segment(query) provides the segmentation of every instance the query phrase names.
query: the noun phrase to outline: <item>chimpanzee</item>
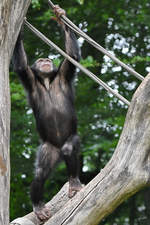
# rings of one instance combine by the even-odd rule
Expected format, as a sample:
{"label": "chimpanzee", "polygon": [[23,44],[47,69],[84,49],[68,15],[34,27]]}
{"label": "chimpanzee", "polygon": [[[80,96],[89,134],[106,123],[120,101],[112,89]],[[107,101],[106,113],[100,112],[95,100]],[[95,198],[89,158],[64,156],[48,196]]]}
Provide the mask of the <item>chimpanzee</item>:
{"label": "chimpanzee", "polygon": [[[69,176],[69,197],[73,197],[75,193],[79,191],[82,187],[78,176],[79,165],[79,161],[78,157],[80,145],[80,140],[77,134],[77,122],[74,104],[74,93],[72,85],[75,75],[75,66],[66,59],[61,64],[59,68],[55,68],[52,62],[49,58],[39,58],[30,68],[27,63],[27,59],[21,35],[19,35],[15,48],[13,59],[14,69],[18,74],[27,92],[30,105],[32,107],[36,122],[38,132],[42,140],[42,143],[37,154],[36,161],[35,177],[31,185],[31,198],[33,205],[33,210],[40,220],[44,220],[50,217],[50,212],[43,203],[43,186],[49,174],[60,158],[63,158],[66,164]],[[58,23],[60,23],[64,30],[65,34],[65,46],[67,54],[68,54],[76,60],[79,61],[80,57],[79,49],[75,35],[64,23],[60,21],[60,16],[65,15],[65,11],[56,5],[54,9]]]}

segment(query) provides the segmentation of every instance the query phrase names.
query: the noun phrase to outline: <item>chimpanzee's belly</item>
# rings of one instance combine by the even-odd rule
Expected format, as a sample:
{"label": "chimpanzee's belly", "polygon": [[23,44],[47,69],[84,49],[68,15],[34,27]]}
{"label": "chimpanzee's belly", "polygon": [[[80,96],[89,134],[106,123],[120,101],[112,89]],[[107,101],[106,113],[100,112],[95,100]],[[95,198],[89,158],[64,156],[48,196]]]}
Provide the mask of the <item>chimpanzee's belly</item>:
{"label": "chimpanzee's belly", "polygon": [[36,120],[37,128],[41,137],[43,141],[46,141],[51,143],[56,146],[61,147],[65,142],[69,136],[75,133],[76,133],[76,118],[74,106],[73,101],[73,97],[69,96],[71,97],[69,99],[68,95],[65,95],[61,92],[60,91],[58,95],[54,93],[50,95],[46,94],[42,99],[38,107],[38,109],[34,110],[39,112],[35,114]]}

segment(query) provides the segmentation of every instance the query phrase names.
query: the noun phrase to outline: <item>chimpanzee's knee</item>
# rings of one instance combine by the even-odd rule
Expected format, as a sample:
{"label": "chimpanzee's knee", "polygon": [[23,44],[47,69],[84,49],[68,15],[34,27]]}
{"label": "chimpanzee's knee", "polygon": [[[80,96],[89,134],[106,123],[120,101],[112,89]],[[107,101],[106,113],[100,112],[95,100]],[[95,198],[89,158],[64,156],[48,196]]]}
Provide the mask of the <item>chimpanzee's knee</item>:
{"label": "chimpanzee's knee", "polygon": [[69,137],[63,146],[61,150],[61,153],[65,156],[71,156],[73,154],[77,154],[79,152],[80,146],[80,139],[78,135],[74,135],[74,136]]}

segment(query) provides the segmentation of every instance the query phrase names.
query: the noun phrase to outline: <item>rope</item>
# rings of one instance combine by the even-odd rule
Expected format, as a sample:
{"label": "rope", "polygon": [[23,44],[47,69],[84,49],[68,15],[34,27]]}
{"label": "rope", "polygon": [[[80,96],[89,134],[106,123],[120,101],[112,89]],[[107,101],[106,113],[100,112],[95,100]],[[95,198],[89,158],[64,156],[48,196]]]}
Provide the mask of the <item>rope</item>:
{"label": "rope", "polygon": [[25,19],[26,20],[24,20],[27,27],[34,33],[43,41],[48,45],[53,48],[55,49],[62,55],[67,59],[73,64],[86,74],[88,76],[99,84],[105,89],[109,92],[114,95],[118,98],[123,102],[129,106],[130,104],[131,103],[127,100],[125,98],[115,91],[101,80],[94,74],[87,69],[82,66],[82,65],[72,58],[50,40],[46,37],[39,31],[33,26]]}
{"label": "rope", "polygon": [[[75,32],[82,37],[89,43],[94,47],[104,54],[105,55],[106,55],[122,67],[130,73],[135,76],[140,80],[143,81],[144,79],[144,77],[138,73],[132,68],[128,66],[113,55],[110,53],[104,48],[96,42],[90,37],[81,30],[73,23],[64,15],[62,15],[61,18],[63,22]],[[56,6],[51,2],[53,1],[48,0],[48,3],[51,8],[53,8]]]}

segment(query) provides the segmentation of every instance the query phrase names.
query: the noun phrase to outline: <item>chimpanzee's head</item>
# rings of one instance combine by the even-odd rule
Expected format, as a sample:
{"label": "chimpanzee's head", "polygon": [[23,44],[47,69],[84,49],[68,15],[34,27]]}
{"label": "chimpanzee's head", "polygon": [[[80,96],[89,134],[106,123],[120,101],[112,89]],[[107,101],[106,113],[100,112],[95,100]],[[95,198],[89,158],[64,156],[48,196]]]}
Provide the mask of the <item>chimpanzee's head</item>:
{"label": "chimpanzee's head", "polygon": [[39,59],[35,61],[35,63],[31,66],[33,67],[31,67],[34,72],[36,72],[37,75],[43,78],[47,77],[51,77],[51,76],[53,73],[54,68],[52,60],[48,58],[39,58]]}

